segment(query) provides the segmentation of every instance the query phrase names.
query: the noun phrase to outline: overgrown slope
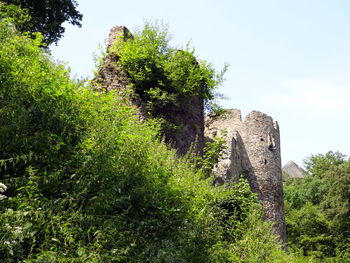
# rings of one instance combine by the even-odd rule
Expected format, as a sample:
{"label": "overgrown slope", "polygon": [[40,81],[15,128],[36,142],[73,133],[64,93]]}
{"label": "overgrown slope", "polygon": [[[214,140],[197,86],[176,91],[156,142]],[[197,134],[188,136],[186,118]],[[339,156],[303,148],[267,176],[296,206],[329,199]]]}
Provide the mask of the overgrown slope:
{"label": "overgrown slope", "polygon": [[0,201],[0,257],[3,262],[268,262],[291,262],[292,258],[282,252],[268,224],[260,220],[260,207],[246,182],[213,188],[210,179],[205,181],[202,170],[195,167],[193,160],[180,158],[160,142],[158,126],[150,122],[140,123],[136,117],[134,110],[112,92],[102,94],[94,92],[87,86],[69,79],[69,73],[64,67],[54,64],[40,48],[39,38],[32,40],[20,34],[3,19],[0,24],[0,182],[7,186],[6,197]]}

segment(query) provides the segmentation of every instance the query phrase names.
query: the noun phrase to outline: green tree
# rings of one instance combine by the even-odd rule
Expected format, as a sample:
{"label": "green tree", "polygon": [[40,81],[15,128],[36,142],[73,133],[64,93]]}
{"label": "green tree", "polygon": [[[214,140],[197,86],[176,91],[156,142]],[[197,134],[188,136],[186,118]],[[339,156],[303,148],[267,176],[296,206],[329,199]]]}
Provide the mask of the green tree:
{"label": "green tree", "polygon": [[29,32],[33,33],[38,32],[42,33],[44,37],[44,42],[48,45],[55,43],[63,36],[65,29],[62,25],[64,22],[68,22],[74,25],[81,26],[82,14],[77,9],[78,3],[74,0],[2,0],[2,2],[15,5],[27,10],[31,19],[27,23],[19,24],[18,29],[23,32]]}
{"label": "green tree", "polygon": [[325,175],[325,183],[329,186],[329,190],[322,203],[322,207],[325,212],[326,216],[330,219],[331,224],[331,228],[334,234],[336,240],[338,244],[337,250],[337,254],[341,255],[344,257],[350,257],[350,224],[349,220],[350,216],[350,162],[346,162],[341,165],[334,166],[329,169]]}
{"label": "green tree", "polygon": [[27,9],[23,9],[15,5],[10,4],[6,4],[0,1],[0,19],[7,21],[9,24],[18,28],[24,24],[30,21],[30,17]]}
{"label": "green tree", "polygon": [[287,179],[285,182],[285,199],[287,230],[290,246],[295,249],[301,249],[305,255],[311,255],[324,260],[331,258],[343,260],[349,257],[350,249],[349,245],[350,233],[350,225],[348,219],[350,215],[350,167],[350,161],[346,160],[346,156],[338,152],[327,152],[329,153],[313,155],[305,160],[305,166],[309,175],[302,179]]}
{"label": "green tree", "polygon": [[140,123],[134,110],[119,96],[113,92],[99,93],[69,78],[69,71],[61,65],[55,65],[41,48],[39,38],[31,39],[17,32],[6,20],[0,20],[0,176],[2,196],[0,202],[0,258],[3,263],[28,262],[149,262],[191,262],[195,263],[252,262],[258,258],[263,262],[286,262],[279,258],[286,258],[271,232],[271,226],[261,221],[261,208],[246,181],[213,188],[211,179],[204,179],[203,172],[189,160],[179,156],[159,140],[159,127],[152,121]]}
{"label": "green tree", "polygon": [[338,166],[346,162],[346,157],[343,153],[330,151],[325,154],[322,154],[312,155],[304,161],[304,164],[308,173],[311,174],[321,177],[323,176],[323,174],[327,172],[331,167]]}

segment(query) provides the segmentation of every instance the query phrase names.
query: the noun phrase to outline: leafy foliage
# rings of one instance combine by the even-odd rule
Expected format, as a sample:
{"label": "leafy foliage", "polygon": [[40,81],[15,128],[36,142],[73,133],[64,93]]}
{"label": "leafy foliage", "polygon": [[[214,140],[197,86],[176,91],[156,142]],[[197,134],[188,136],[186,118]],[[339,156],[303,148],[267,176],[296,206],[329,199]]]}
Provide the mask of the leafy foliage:
{"label": "leafy foliage", "polygon": [[226,139],[227,132],[225,131],[224,130],[221,137],[217,137],[213,139],[210,141],[206,142],[205,146],[203,150],[203,157],[199,158],[199,164],[205,176],[208,177],[210,176],[213,170],[217,165],[223,153],[223,151],[227,149],[226,143],[225,139]]}
{"label": "leafy foliage", "polygon": [[339,260],[342,262],[349,257],[349,248],[348,244],[350,231],[349,219],[350,213],[349,195],[350,185],[350,162],[344,158],[346,156],[338,152],[329,152],[324,155],[319,154],[312,156],[305,161],[305,165],[309,174],[305,179],[288,179],[285,184],[285,189],[287,228],[290,244],[293,249],[300,250],[306,255],[313,256],[324,261]]}
{"label": "leafy foliage", "polygon": [[0,200],[0,257],[3,263],[20,262],[208,262],[253,262],[257,259],[261,262],[285,262],[290,257],[283,252],[271,232],[270,225],[260,219],[260,206],[245,181],[226,186],[212,187],[210,178],[203,180],[203,170],[198,170],[192,162],[175,154],[159,141],[159,127],[153,122],[139,123],[133,108],[112,92],[106,94],[96,93],[90,88],[69,79],[69,71],[60,65],[55,65],[40,48],[39,37],[34,40],[17,33],[5,20],[1,20],[0,28],[0,182],[7,186],[6,194],[7,198]]}
{"label": "leafy foliage", "polygon": [[30,21],[30,16],[27,9],[23,9],[15,5],[11,4],[5,4],[2,2],[0,2],[0,18],[5,20],[9,22],[8,23],[17,27],[18,28],[26,23]]}
{"label": "leafy foliage", "polygon": [[203,61],[197,61],[194,55],[194,51],[188,48],[181,50],[174,48],[169,45],[170,38],[166,28],[147,23],[142,30],[135,33],[133,38],[121,42],[117,42],[115,48],[117,53],[120,57],[120,62],[123,68],[128,72],[137,93],[141,96],[142,100],[155,105],[152,109],[163,104],[170,103],[178,105],[184,96],[192,96],[201,95],[203,99],[210,100],[214,98],[214,90],[221,82],[222,76],[215,73],[215,71],[210,65]]}
{"label": "leafy foliage", "polygon": [[23,32],[29,32],[33,33],[40,32],[44,37],[44,42],[47,44],[57,43],[62,36],[66,29],[61,25],[65,22],[68,22],[74,25],[81,26],[82,15],[76,10],[77,6],[77,2],[74,0],[2,0],[2,2],[20,7],[28,12],[30,19],[25,23],[18,24],[18,29]]}
{"label": "leafy foliage", "polygon": [[[196,111],[195,107],[192,107],[194,97],[202,104],[203,99],[207,106],[216,96],[215,90],[223,80],[223,75],[226,70],[226,65],[222,72],[217,73],[210,64],[196,58],[193,49],[187,47],[181,50],[173,47],[169,44],[170,38],[166,27],[156,24],[146,23],[143,29],[136,32],[133,37],[123,41],[115,41],[114,52],[119,56],[119,64],[127,73],[132,84],[136,94],[140,99],[151,116],[160,118],[164,121],[163,129],[166,130],[165,134],[170,134],[174,133],[184,125],[183,119],[174,117],[186,113],[188,114]],[[196,105],[199,107],[203,107],[203,105]]]}

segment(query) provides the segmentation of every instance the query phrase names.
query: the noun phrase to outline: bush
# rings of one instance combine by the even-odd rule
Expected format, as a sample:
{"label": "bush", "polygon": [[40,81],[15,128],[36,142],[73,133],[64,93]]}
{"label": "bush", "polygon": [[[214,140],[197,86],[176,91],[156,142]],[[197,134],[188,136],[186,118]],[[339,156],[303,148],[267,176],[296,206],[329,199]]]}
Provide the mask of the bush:
{"label": "bush", "polygon": [[[237,262],[237,258],[245,258],[247,243],[251,244],[248,249],[264,262],[268,262],[279,248],[274,236],[270,235],[270,226],[266,225],[258,231],[261,219],[252,212],[260,209],[255,197],[250,191],[246,181],[229,186],[211,187],[211,178],[204,179],[203,170],[198,170],[192,162],[177,155],[159,140],[159,127],[153,122],[139,123],[133,108],[126,106],[126,102],[112,92],[105,94],[94,93],[91,89],[69,79],[69,71],[60,65],[55,65],[39,47],[40,43],[17,33],[6,21],[0,21],[0,28],[0,162],[1,166],[0,181],[9,188],[5,193],[7,198],[0,200],[0,257],[4,263],[22,262]],[[260,251],[255,251],[262,243],[267,245]]]}
{"label": "bush", "polygon": [[[121,68],[125,70],[132,84],[133,89],[151,117],[163,118],[163,128],[166,135],[174,133],[186,123],[178,116],[186,112],[196,111],[199,109],[192,109],[189,100],[197,97],[209,107],[211,101],[215,99],[216,95],[215,90],[223,82],[223,75],[227,68],[227,65],[221,73],[217,73],[210,64],[196,58],[194,50],[187,47],[181,50],[173,47],[169,44],[170,38],[166,27],[155,24],[147,23],[143,29],[135,32],[132,38],[127,39],[124,41],[117,41],[112,49],[116,53],[119,58],[118,62]],[[191,118],[187,116],[186,119]]]}
{"label": "bush", "polygon": [[323,155],[321,154],[311,156],[305,162],[309,175],[302,179],[288,179],[285,183],[285,203],[288,239],[291,249],[297,251],[301,251],[303,255],[311,256],[323,262],[345,262],[348,257],[349,253],[348,243],[350,230],[348,220],[350,213],[349,196],[350,182],[349,178],[350,170],[350,166],[344,155],[338,152],[329,152]]}
{"label": "bush", "polygon": [[133,37],[124,41],[117,41],[115,49],[117,54],[120,58],[120,64],[127,72],[133,84],[136,91],[141,97],[141,99],[149,104],[155,103],[154,107],[160,106],[167,103],[178,105],[184,96],[191,96],[200,95],[203,99],[210,100],[214,98],[214,91],[222,80],[212,67],[204,61],[198,61],[194,55],[194,51],[188,48],[181,50],[174,48],[169,45],[170,38],[166,28],[147,23],[143,29],[135,33]]}

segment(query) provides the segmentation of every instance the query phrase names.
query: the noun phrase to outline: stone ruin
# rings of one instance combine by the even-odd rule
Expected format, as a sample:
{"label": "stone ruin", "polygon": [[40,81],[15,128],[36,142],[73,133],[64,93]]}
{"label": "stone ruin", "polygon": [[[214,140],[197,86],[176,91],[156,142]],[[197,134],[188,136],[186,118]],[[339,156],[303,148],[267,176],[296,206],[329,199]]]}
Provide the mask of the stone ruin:
{"label": "stone ruin", "polygon": [[[165,142],[175,148],[180,155],[183,155],[189,151],[195,145],[194,151],[201,153],[204,146],[204,102],[202,97],[198,95],[199,96],[190,96],[183,98],[180,106],[167,109],[162,113],[166,119],[173,119],[174,115],[179,123],[181,123],[181,131],[171,134],[165,134]],[[123,41],[133,37],[127,28],[123,26],[118,26],[111,29],[108,41],[107,54],[100,67],[97,75],[93,81],[97,89],[101,91],[117,90],[120,94],[129,89],[130,81],[124,71],[117,64],[119,58],[113,50],[113,48],[116,48],[117,41]],[[140,119],[147,118],[147,110],[141,99],[131,92],[126,92],[127,95],[133,94],[130,103],[138,108],[140,113],[139,115]]]}
{"label": "stone ruin", "polygon": [[118,90],[122,91],[128,88],[131,83],[125,71],[122,70],[117,64],[119,58],[115,52],[112,52],[112,48],[116,41],[120,39],[125,40],[132,37],[131,33],[126,27],[122,26],[118,26],[111,29],[108,41],[107,54],[104,58],[100,67],[98,73],[93,81],[94,87],[100,91]]}
{"label": "stone ruin", "polygon": [[[176,134],[170,135],[165,134],[165,141],[173,146],[179,154],[185,154],[195,143],[197,152],[201,153],[204,146],[204,141],[213,139],[226,133],[226,149],[214,172],[216,176],[215,183],[223,183],[231,180],[236,181],[241,176],[248,179],[252,190],[256,193],[262,202],[265,220],[272,222],[274,231],[279,236],[282,243],[286,244],[286,235],[284,213],[282,176],[281,166],[280,137],[278,124],[272,118],[261,112],[253,111],[242,121],[240,110],[230,110],[221,116],[204,118],[203,98],[195,96],[184,99],[179,109],[171,109],[170,114],[180,119],[183,123],[182,130]],[[119,57],[112,51],[116,41],[122,41],[132,37],[128,29],[122,26],[112,28],[109,39],[107,54],[94,81],[96,88],[102,91],[117,90],[121,93],[129,89],[130,83],[125,72],[117,64]],[[147,117],[142,101],[136,97],[132,97],[129,102],[139,108],[140,120]]]}
{"label": "stone ruin", "polygon": [[272,222],[274,231],[280,238],[283,243],[286,244],[286,235],[284,211],[282,173],[281,166],[280,139],[280,135],[278,123],[265,114],[257,111],[252,111],[242,122],[241,111],[233,109],[218,117],[206,118],[205,125],[205,136],[210,139],[221,136],[225,133],[226,146],[223,155],[214,172],[217,177],[216,182],[221,183],[228,181],[237,181],[241,175],[249,181],[252,191],[256,193],[262,202],[265,220]]}

